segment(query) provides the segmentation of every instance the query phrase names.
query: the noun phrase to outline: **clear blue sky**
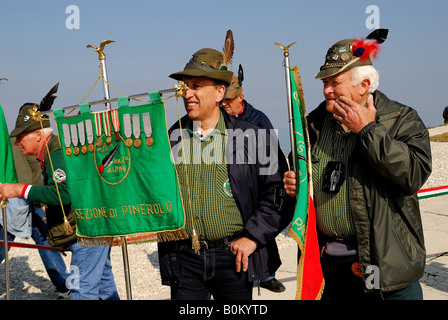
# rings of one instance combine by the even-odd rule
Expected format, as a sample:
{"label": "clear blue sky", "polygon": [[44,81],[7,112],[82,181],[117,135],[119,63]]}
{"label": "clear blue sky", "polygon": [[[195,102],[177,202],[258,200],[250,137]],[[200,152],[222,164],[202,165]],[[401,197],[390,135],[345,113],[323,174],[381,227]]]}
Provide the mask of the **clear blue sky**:
{"label": "clear blue sky", "polygon": [[[321,81],[313,79],[323,62],[327,49],[338,40],[355,37],[362,38],[370,32],[365,23],[373,13],[365,13],[368,5],[375,5],[379,8],[380,27],[391,29],[375,66],[380,72],[380,90],[393,99],[414,107],[428,127],[443,124],[442,113],[448,102],[446,95],[448,63],[447,52],[448,2],[443,0],[409,1],[365,1],[343,0],[333,1],[271,0],[221,1],[183,0],[159,1],[47,0],[32,1],[17,0],[0,2],[0,78],[8,78],[0,84],[0,99],[10,131],[13,129],[18,110],[25,102],[39,102],[55,83],[61,82],[54,109],[78,104],[91,88],[98,75],[98,55],[85,46],[89,44],[99,45],[102,40],[111,39],[117,41],[106,47],[108,78],[114,87],[128,95],[171,88],[176,82],[167,76],[173,72],[181,70],[194,52],[201,48],[209,47],[221,50],[227,29],[232,29],[235,39],[234,71],[242,63],[245,74],[244,89],[246,99],[257,108],[265,112],[279,131],[281,144],[288,152],[289,144],[283,53],[273,42],[287,44],[298,41],[290,50],[290,64],[299,66],[304,88],[307,111],[314,109],[323,99]],[[70,5],[76,5],[80,11],[80,29],[66,29],[66,20],[69,16],[65,9]],[[174,98],[166,102],[168,125],[178,118]],[[87,100],[94,101],[104,98],[100,82]],[[111,97],[118,97],[117,93],[111,89]],[[181,102],[181,115],[185,111]]]}

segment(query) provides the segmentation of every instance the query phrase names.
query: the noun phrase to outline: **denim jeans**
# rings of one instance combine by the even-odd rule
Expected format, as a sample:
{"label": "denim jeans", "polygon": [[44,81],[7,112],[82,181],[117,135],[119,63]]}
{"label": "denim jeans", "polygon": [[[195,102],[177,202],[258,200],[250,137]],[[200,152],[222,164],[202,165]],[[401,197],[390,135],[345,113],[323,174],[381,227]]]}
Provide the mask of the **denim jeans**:
{"label": "denim jeans", "polygon": [[[38,249],[39,254],[50,279],[58,292],[65,292],[68,290],[66,286],[66,280],[68,276],[66,265],[60,253],[52,250]],[[36,245],[50,246],[46,239],[47,233],[47,228],[46,223],[42,218],[46,215],[41,208],[33,208],[32,213],[32,221],[31,238],[35,241]],[[3,247],[0,250],[0,263],[4,260],[4,252]],[[4,240],[3,227],[0,225],[0,240]],[[15,236],[8,232],[8,241],[14,241]]]}
{"label": "denim jeans", "polygon": [[68,279],[68,284],[71,290],[71,300],[118,300],[119,298],[112,271],[112,267],[110,258],[111,246],[84,246],[77,242],[68,246],[72,254],[70,270],[71,274]]}
{"label": "denim jeans", "polygon": [[171,284],[171,300],[209,300],[212,295],[214,300],[251,300],[252,296],[253,284],[248,281],[246,272],[236,272],[236,267],[235,256],[231,251],[229,247],[219,247],[208,249],[201,249],[199,256],[193,250],[186,246],[180,246],[177,251],[177,259],[179,270],[180,278],[177,284]]}

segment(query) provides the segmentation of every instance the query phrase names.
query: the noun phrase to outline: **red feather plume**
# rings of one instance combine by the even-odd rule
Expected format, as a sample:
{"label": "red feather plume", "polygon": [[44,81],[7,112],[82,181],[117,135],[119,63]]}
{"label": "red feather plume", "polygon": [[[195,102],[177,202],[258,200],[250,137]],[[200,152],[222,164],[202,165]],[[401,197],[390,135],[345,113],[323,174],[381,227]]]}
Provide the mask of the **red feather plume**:
{"label": "red feather plume", "polygon": [[362,60],[366,60],[370,58],[375,59],[381,49],[380,45],[377,41],[373,40],[367,40],[363,38],[364,39],[353,39],[351,43],[353,55],[360,58]]}

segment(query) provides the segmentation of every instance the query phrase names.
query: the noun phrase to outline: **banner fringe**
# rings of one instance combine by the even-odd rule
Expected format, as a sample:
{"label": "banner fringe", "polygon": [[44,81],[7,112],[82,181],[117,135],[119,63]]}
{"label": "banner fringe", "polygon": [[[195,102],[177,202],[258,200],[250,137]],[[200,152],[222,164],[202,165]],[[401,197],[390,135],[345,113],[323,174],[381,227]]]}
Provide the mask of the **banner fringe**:
{"label": "banner fringe", "polygon": [[120,246],[122,243],[122,238],[125,237],[128,244],[141,244],[153,242],[162,242],[184,240],[189,238],[189,237],[184,228],[179,229],[171,231],[165,231],[132,235],[114,236],[91,237],[85,236],[77,235],[78,241],[81,245],[86,246],[101,246],[105,245],[114,246]]}

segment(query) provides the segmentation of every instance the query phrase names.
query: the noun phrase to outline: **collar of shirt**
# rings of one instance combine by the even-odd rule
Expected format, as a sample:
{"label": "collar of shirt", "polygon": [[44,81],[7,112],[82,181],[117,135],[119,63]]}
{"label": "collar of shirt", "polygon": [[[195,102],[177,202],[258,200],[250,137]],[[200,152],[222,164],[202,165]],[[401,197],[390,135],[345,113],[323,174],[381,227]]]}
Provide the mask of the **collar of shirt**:
{"label": "collar of shirt", "polygon": [[187,131],[194,137],[202,142],[206,141],[211,137],[215,135],[221,135],[225,136],[227,135],[226,128],[223,116],[221,114],[220,117],[216,126],[211,132],[204,136],[201,132],[197,131],[193,131],[193,122],[190,118],[189,120],[186,127]]}
{"label": "collar of shirt", "polygon": [[243,100],[242,105],[242,110],[241,108],[240,112],[235,116],[238,117],[242,114],[243,114],[243,113],[245,109],[245,104]]}
{"label": "collar of shirt", "polygon": [[52,135],[49,135],[46,139],[46,140],[43,145],[41,149],[36,158],[37,160],[40,164],[42,170],[44,170],[44,162],[46,150],[46,146],[49,140],[51,139]]}

